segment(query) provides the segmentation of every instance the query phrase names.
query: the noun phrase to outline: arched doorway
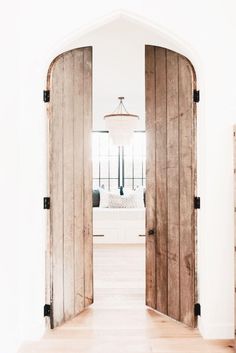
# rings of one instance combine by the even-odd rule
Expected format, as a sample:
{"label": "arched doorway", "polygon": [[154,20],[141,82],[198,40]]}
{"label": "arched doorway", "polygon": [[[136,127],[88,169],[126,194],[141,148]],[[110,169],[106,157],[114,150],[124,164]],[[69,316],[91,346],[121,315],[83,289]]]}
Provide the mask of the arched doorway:
{"label": "arched doorway", "polygon": [[[190,326],[195,326],[194,305],[196,301],[195,292],[195,238],[196,228],[194,202],[196,178],[195,163],[195,130],[196,110],[193,98],[196,82],[194,70],[188,60],[181,55],[170,50],[153,46],[145,46],[146,59],[145,63],[146,73],[146,127],[148,140],[147,151],[147,202],[146,225],[146,301],[147,305],[165,314]],[[51,206],[50,215],[50,227],[48,247],[48,280],[47,301],[51,306],[50,318],[51,327],[55,327],[79,314],[85,307],[93,302],[93,289],[91,194],[92,196],[90,145],[89,146],[92,115],[91,99],[92,95],[92,47],[75,49],[61,54],[51,65],[48,76],[48,88],[51,97],[48,108],[50,141],[49,170]]]}
{"label": "arched doorway", "polygon": [[148,146],[147,151],[147,176],[146,261],[146,303],[153,308],[171,317],[192,327],[195,325],[194,307],[196,301],[195,274],[195,246],[196,224],[196,212],[194,205],[196,178],[195,162],[196,158],[195,151],[195,144],[196,104],[194,100],[194,91],[196,87],[196,79],[194,70],[190,62],[183,56],[168,49],[151,46],[146,46],[146,125]]}

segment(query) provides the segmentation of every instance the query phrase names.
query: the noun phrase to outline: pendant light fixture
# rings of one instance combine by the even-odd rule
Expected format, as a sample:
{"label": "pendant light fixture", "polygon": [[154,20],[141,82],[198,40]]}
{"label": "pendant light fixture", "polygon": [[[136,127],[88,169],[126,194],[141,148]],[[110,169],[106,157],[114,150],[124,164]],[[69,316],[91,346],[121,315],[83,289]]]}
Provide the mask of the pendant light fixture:
{"label": "pendant light fixture", "polygon": [[119,101],[119,105],[112,114],[105,115],[104,118],[106,127],[112,140],[115,145],[126,145],[131,143],[133,137],[133,133],[136,128],[137,130],[138,121],[140,116],[133,114],[129,114],[124,105],[123,101],[125,97],[118,97]]}

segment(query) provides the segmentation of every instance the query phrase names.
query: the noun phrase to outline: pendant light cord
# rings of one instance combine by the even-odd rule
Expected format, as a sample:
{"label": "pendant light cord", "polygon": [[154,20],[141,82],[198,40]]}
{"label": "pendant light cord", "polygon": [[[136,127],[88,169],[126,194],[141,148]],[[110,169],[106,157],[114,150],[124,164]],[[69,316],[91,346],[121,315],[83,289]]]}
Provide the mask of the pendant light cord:
{"label": "pendant light cord", "polygon": [[127,114],[129,114],[124,105],[123,101],[124,97],[118,97],[118,98],[120,101],[118,105],[115,110],[114,110],[112,114],[121,114],[125,112]]}

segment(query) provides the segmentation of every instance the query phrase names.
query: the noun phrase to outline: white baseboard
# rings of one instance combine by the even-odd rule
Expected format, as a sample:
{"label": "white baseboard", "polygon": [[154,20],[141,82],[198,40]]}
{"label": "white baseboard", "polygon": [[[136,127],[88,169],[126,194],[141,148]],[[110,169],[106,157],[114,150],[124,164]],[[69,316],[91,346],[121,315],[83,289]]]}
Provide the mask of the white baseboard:
{"label": "white baseboard", "polygon": [[200,332],[200,333],[204,339],[234,339],[234,325],[230,323],[216,324],[218,323],[204,323],[202,319],[201,320],[200,318],[198,327]]}

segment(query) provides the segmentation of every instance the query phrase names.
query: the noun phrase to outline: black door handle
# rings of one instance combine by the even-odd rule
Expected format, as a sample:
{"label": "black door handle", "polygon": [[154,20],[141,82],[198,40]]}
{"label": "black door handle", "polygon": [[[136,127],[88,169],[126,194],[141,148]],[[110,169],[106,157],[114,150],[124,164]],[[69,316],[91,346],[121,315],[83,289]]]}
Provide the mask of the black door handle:
{"label": "black door handle", "polygon": [[154,229],[150,229],[148,232],[148,235],[155,235],[155,230]]}

